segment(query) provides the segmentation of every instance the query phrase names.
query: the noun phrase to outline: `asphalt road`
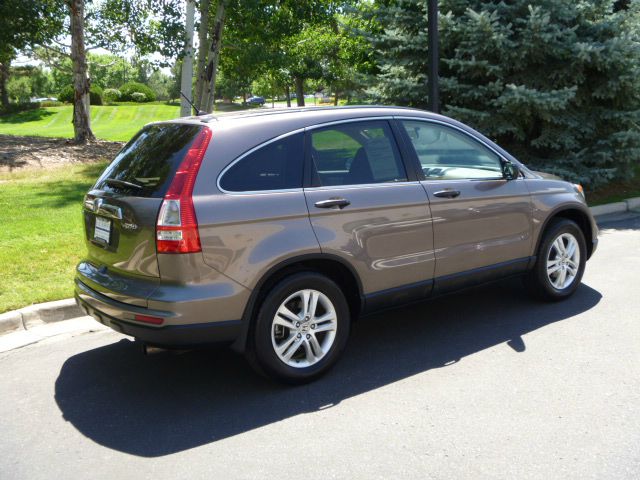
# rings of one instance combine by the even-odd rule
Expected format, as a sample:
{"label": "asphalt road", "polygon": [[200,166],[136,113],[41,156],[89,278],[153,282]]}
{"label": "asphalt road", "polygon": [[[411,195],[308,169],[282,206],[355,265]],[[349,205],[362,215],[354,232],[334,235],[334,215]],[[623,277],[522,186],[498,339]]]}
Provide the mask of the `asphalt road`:
{"label": "asphalt road", "polygon": [[290,388],[276,385],[253,374],[241,357],[225,349],[145,357],[124,337],[108,330],[58,338],[0,354],[0,479],[9,479],[234,478],[369,478],[640,479],[640,218],[611,223],[602,233],[599,250],[588,264],[584,284],[570,300],[556,304],[540,304],[526,298],[518,281],[503,282],[380,315],[357,325],[343,360],[330,374],[312,385]]}

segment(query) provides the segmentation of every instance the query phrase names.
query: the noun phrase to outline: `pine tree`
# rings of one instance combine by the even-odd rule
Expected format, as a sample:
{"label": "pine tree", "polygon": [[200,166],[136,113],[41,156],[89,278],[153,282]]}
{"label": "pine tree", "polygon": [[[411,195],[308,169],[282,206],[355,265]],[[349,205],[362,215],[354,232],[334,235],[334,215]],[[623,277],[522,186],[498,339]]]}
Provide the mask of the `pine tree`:
{"label": "pine tree", "polygon": [[[440,0],[441,96],[443,113],[469,124],[497,141],[530,166],[552,172],[593,186],[630,173],[640,162],[640,3],[635,0],[622,5],[612,0],[537,0],[484,1]],[[426,0],[392,0],[380,2],[374,14],[383,31],[370,36],[379,58],[379,71],[374,92],[382,102],[427,108],[427,73]]]}

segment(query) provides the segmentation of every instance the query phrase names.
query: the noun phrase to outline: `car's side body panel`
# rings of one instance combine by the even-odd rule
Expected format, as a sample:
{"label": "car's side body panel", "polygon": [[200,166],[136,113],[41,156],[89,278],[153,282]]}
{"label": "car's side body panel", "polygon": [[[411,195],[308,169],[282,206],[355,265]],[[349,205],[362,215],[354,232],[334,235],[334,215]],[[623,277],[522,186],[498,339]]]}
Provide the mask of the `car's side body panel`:
{"label": "car's side body panel", "polygon": [[[523,179],[516,180],[456,181],[423,181],[422,183],[429,195],[434,227],[434,243],[436,251],[435,277],[441,277],[530,256],[532,243],[531,220],[531,201]],[[452,198],[440,198],[433,194],[445,189],[450,189],[460,192],[459,196]]]}
{"label": "car's side body panel", "polygon": [[319,253],[320,249],[310,223],[304,193],[300,191],[241,195],[215,194],[194,199],[198,218],[204,260],[210,266],[250,289],[254,287],[264,273],[273,266],[285,260],[293,254],[300,255]]}
{"label": "car's side body panel", "polygon": [[[433,233],[429,209],[425,193],[418,182],[405,182],[396,184],[384,184],[360,186],[323,187],[304,189],[310,214],[311,223],[323,253],[336,255],[350,262],[354,267],[361,280],[365,294],[423,281],[433,278],[434,264]],[[350,205],[342,209],[333,208],[323,209],[315,207],[316,203],[333,197],[342,197],[349,200]]]}
{"label": "car's side body panel", "polygon": [[580,216],[585,220],[588,230],[585,234],[585,239],[589,246],[589,254],[594,252],[598,242],[598,229],[594,219],[590,212],[582,195],[575,190],[571,185],[564,181],[539,177],[524,180],[530,192],[532,201],[532,232],[534,240],[532,251],[534,256],[540,240],[549,219],[563,212],[572,211],[580,212]]}

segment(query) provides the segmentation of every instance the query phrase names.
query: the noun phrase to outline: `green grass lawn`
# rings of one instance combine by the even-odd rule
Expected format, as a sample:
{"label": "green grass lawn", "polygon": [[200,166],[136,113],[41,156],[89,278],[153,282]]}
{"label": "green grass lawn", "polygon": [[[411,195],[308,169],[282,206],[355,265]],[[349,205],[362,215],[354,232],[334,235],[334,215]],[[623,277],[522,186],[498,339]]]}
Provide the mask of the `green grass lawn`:
{"label": "green grass lawn", "polygon": [[0,173],[0,221],[2,235],[0,239],[0,313],[35,303],[71,297],[73,293],[73,283],[74,267],[85,251],[81,213],[83,196],[107,163],[95,163],[37,171],[31,170],[12,174]]}
{"label": "green grass lawn", "polygon": [[[150,122],[173,119],[179,116],[179,106],[154,103],[155,104],[128,104],[91,107],[92,129],[97,138],[104,140],[119,141],[127,141],[144,125]],[[49,107],[26,111],[14,114],[0,116],[0,134],[27,136],[37,136],[73,138],[72,116],[73,108],[70,104],[58,107]]]}

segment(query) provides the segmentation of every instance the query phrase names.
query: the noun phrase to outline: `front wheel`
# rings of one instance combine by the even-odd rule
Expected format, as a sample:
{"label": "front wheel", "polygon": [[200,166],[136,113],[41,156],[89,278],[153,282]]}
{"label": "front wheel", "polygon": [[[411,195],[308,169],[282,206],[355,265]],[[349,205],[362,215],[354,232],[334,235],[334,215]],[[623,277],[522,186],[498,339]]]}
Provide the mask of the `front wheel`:
{"label": "front wheel", "polygon": [[331,279],[319,274],[310,272],[296,274],[281,281],[264,298],[255,321],[248,356],[250,363],[269,376],[288,383],[303,383],[313,380],[324,373],[335,364],[345,346],[349,334],[350,318],[347,302],[340,288]]}
{"label": "front wheel", "polygon": [[575,222],[565,219],[554,220],[545,232],[539,248],[536,263],[525,279],[525,283],[531,294],[540,299],[548,301],[555,301],[564,299],[572,295],[579,286],[584,272],[587,256],[585,239],[582,231]]}

